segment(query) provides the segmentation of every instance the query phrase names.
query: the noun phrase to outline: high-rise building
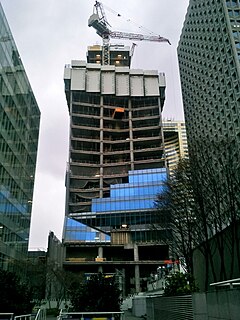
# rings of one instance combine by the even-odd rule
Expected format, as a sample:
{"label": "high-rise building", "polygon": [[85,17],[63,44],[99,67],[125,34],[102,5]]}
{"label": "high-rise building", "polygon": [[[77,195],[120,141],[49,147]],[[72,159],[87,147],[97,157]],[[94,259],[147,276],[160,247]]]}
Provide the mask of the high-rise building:
{"label": "high-rise building", "polygon": [[118,52],[114,51],[112,65],[101,65],[100,61],[101,53],[101,47],[96,52],[92,46],[87,58],[93,63],[87,63],[83,61],[72,61],[71,66],[66,66],[64,76],[65,90],[70,116],[70,135],[69,164],[67,172],[66,187],[67,192],[66,203],[66,217],[64,229],[64,240],[65,254],[64,267],[73,271],[92,273],[99,271],[121,275],[125,293],[141,290],[146,284],[146,278],[168,259],[168,247],[165,240],[168,234],[167,230],[162,230],[157,227],[155,214],[153,209],[156,195],[163,190],[163,182],[166,178],[167,171],[165,165],[161,119],[161,113],[164,101],[165,83],[165,76],[156,71],[129,69],[129,52],[122,48]]}
{"label": "high-rise building", "polygon": [[31,215],[35,172],[39,130],[40,112],[22,63],[7,21],[1,5],[0,6],[0,22],[1,26],[0,31],[0,268],[10,269],[13,261],[27,258],[29,232]]}
{"label": "high-rise building", "polygon": [[168,120],[163,119],[162,125],[163,127],[164,143],[166,159],[167,165],[169,169],[170,174],[176,167],[180,159],[187,159],[188,157],[188,149],[186,131],[185,122],[183,121],[177,121],[170,119],[166,119]]}
{"label": "high-rise building", "polygon": [[[240,4],[239,0],[190,0],[178,47],[178,55],[186,126],[188,138],[189,154],[197,147],[209,142],[226,141],[233,139],[240,142],[240,33]],[[211,148],[207,148],[209,153]]]}
{"label": "high-rise building", "polygon": [[[239,216],[239,176],[240,134],[240,0],[190,0],[178,47],[178,55],[185,117],[189,151],[189,157],[194,168],[192,172],[196,184],[194,192],[196,201],[199,205],[197,218],[201,231],[207,225],[207,231],[204,235],[204,239],[214,237],[208,241],[210,247],[217,237],[221,237],[227,232],[229,236],[229,241],[222,241],[222,243],[229,243],[228,249],[217,246],[208,253],[203,254],[202,258],[208,266],[204,271],[202,267],[194,266],[195,277],[203,289],[203,284],[234,278],[234,263],[229,267],[229,256],[227,250],[233,251],[239,241],[235,235],[235,230]],[[225,257],[220,260],[215,259],[214,255]],[[236,269],[239,276],[239,265]],[[229,255],[236,256],[235,252]],[[213,267],[211,261],[215,261]],[[228,232],[230,225],[232,229]]]}

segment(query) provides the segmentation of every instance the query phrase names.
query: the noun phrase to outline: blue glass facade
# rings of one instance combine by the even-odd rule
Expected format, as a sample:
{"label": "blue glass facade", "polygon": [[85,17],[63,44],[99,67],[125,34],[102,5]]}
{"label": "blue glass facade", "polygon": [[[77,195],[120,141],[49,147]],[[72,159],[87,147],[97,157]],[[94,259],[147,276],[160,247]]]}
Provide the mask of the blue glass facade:
{"label": "blue glass facade", "polygon": [[166,170],[162,168],[160,169],[137,170],[129,171],[129,183],[110,185],[110,197],[101,199],[92,199],[92,212],[103,212],[124,211],[150,209],[153,207],[153,203],[157,194],[161,192],[163,188],[162,182],[166,179]]}
{"label": "blue glass facade", "polygon": [[99,232],[94,229],[87,226],[75,220],[70,218],[66,218],[65,226],[65,238],[69,241],[91,242],[99,242],[101,241],[106,242],[110,242],[110,236],[107,235],[103,233]]}
{"label": "blue glass facade", "polygon": [[[152,214],[151,214],[154,207],[154,203],[157,194],[163,192],[164,186],[163,182],[166,180],[167,172],[165,168],[157,168],[155,169],[135,170],[129,171],[129,183],[126,183],[110,185],[110,197],[104,198],[92,199],[92,211],[78,216],[79,220],[100,230],[102,229],[105,233],[110,235],[112,229],[121,227],[122,224],[131,225],[131,231],[138,234],[137,239],[145,239],[146,235],[144,234],[151,232],[151,224],[155,222]],[[88,227],[71,219],[68,218],[65,229],[65,239],[68,241],[76,240],[83,241],[94,241],[97,237],[101,242],[110,241],[110,237],[101,232],[96,234],[96,230]],[[138,230],[140,225],[142,225],[141,230]],[[102,237],[98,237],[100,233]]]}

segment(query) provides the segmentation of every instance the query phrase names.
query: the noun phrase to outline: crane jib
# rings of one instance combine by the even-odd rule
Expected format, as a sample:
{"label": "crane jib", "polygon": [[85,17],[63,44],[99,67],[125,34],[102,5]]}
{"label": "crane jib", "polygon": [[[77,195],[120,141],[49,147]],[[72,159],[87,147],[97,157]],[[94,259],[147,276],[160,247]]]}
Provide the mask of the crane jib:
{"label": "crane jib", "polygon": [[95,6],[94,4],[95,9],[95,13],[91,15],[88,21],[88,26],[95,28],[96,32],[103,40],[103,64],[109,64],[109,42],[110,38],[132,40],[137,41],[141,41],[162,42],[166,42],[171,45],[170,41],[166,38],[162,37],[158,35],[147,35],[135,33],[131,33],[115,31],[111,31],[110,28],[111,27],[107,20],[104,10],[103,5],[101,2],[96,1]]}

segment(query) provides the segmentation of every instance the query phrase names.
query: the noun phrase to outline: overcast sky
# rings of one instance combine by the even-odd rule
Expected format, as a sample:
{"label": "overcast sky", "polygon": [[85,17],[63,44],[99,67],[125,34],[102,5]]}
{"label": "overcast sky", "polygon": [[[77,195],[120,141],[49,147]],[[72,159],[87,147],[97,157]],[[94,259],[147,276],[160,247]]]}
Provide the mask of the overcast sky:
{"label": "overcast sky", "polygon": [[[93,12],[94,0],[1,0],[10,27],[41,112],[41,120],[38,155],[35,183],[30,239],[30,249],[46,249],[49,231],[53,231],[60,240],[62,239],[62,232],[65,210],[65,173],[68,156],[68,144],[69,118],[64,91],[63,75],[64,65],[76,59],[85,60],[87,46],[95,44],[101,44],[101,38],[96,34],[94,29],[88,27],[88,18]],[[119,1],[109,0],[103,0],[106,16],[113,30],[147,34],[148,30],[167,38],[172,42],[171,47],[166,43],[137,42],[132,63],[132,68],[155,70],[166,73],[167,88],[163,116],[177,120],[183,120],[183,115],[179,76],[176,50],[188,5],[189,0],[123,0]],[[123,43],[131,46],[132,42],[116,40],[112,43]]]}

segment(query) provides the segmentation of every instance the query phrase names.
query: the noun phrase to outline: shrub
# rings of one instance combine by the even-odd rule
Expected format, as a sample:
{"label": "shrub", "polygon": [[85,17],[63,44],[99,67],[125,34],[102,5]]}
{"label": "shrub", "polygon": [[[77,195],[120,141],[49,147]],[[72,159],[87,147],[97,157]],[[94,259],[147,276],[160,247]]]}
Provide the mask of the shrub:
{"label": "shrub", "polygon": [[199,291],[199,290],[192,275],[188,273],[182,273],[178,272],[174,274],[173,274],[167,278],[165,290],[164,288],[164,295],[167,296],[172,296],[188,294]]}
{"label": "shrub", "polygon": [[97,273],[99,274],[94,274],[88,279],[79,284],[75,283],[72,287],[70,291],[70,300],[73,308],[75,312],[82,311],[80,312],[95,311],[104,311],[108,312],[115,311],[120,311],[120,306],[121,302],[120,295],[120,291],[114,276],[110,277],[106,277],[103,273]]}
{"label": "shrub", "polygon": [[32,310],[34,304],[31,302],[32,298],[31,292],[28,286],[20,282],[19,278],[17,277],[15,273],[9,272],[4,270],[0,270],[0,313],[14,313],[14,315],[30,314]]}

